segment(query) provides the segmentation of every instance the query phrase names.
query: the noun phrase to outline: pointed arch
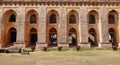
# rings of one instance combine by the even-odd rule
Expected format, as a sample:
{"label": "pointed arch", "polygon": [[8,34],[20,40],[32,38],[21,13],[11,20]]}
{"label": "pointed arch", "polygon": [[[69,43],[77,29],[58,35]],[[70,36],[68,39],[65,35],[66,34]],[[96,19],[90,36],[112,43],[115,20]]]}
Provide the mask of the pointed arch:
{"label": "pointed arch", "polygon": [[47,20],[49,24],[54,24],[58,23],[59,19],[59,13],[55,10],[50,10],[49,12],[48,10],[47,16]]}
{"label": "pointed arch", "polygon": [[37,23],[37,18],[36,14],[32,14],[30,17],[30,23],[32,24],[33,23]]}
{"label": "pointed arch", "polygon": [[57,30],[55,28],[51,28],[49,31],[49,46],[51,47],[55,46],[56,48],[57,44]]}
{"label": "pointed arch", "polygon": [[75,28],[70,28],[69,31],[68,39],[69,47],[76,46],[77,44],[77,33]]}
{"label": "pointed arch", "polygon": [[9,22],[16,22],[16,15],[15,14],[11,14],[9,18]]}
{"label": "pointed arch", "polygon": [[98,16],[99,16],[97,11],[93,10],[91,10],[88,14],[88,23],[91,24],[96,24],[98,20]]}
{"label": "pointed arch", "polygon": [[112,43],[112,46],[118,46],[117,40],[116,31],[114,28],[109,28],[109,42]]}
{"label": "pointed arch", "polygon": [[68,24],[76,24],[78,22],[79,16],[77,11],[75,10],[70,10],[72,11],[68,12],[67,17]]}
{"label": "pointed arch", "polygon": [[116,24],[114,23],[118,22],[118,12],[114,10],[111,10],[108,14],[108,23],[111,24]]}
{"label": "pointed arch", "polygon": [[33,10],[30,10],[28,11],[26,16],[27,18],[28,23],[33,24],[37,23],[38,17],[38,12],[32,9]]}
{"label": "pointed arch", "polygon": [[14,42],[16,42],[17,34],[17,30],[13,27],[12,26],[9,30],[9,41],[10,45],[13,45]]}
{"label": "pointed arch", "polygon": [[13,10],[11,9],[7,11],[3,14],[3,22],[2,20],[3,24],[5,22],[16,22],[17,13]]}
{"label": "pointed arch", "polygon": [[89,34],[88,40],[92,48],[93,47],[98,47],[97,36],[96,30],[94,28],[90,28],[88,32]]}
{"label": "pointed arch", "polygon": [[30,45],[36,45],[37,39],[37,30],[35,28],[31,28],[30,31],[30,40],[29,38],[30,42]]}

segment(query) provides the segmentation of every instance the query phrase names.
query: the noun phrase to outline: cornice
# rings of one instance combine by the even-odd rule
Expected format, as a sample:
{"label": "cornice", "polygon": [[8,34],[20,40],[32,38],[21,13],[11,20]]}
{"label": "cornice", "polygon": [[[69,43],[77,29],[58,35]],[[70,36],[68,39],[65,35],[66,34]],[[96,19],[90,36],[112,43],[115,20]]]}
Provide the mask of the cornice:
{"label": "cornice", "polygon": [[19,2],[15,1],[13,2],[11,1],[8,1],[4,2],[0,2],[0,5],[4,5],[2,4],[7,5],[13,5],[11,4],[18,5],[49,5],[47,6],[51,5],[55,6],[54,5],[56,6],[57,5],[70,5],[74,6],[85,5],[89,5],[87,6],[93,5],[97,5],[95,6],[102,5],[114,5],[112,6],[116,5],[116,6],[120,5],[120,2],[56,2],[58,1],[50,2],[37,2],[33,1],[35,2],[30,2],[18,1]]}

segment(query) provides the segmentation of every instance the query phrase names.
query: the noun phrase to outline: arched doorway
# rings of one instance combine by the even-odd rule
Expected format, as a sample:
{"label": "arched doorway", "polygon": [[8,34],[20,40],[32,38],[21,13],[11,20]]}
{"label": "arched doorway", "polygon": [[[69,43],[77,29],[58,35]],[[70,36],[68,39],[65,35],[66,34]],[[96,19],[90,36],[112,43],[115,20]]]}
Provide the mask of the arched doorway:
{"label": "arched doorway", "polygon": [[49,30],[49,45],[50,47],[54,47],[57,46],[57,30],[54,28],[53,28]]}
{"label": "arched doorway", "polygon": [[73,28],[72,27],[69,31],[68,38],[69,46],[72,47],[77,45],[77,34],[75,29]]}
{"label": "arched doorway", "polygon": [[2,36],[1,34],[1,39],[2,47],[9,47],[11,44],[12,46],[15,41],[16,43],[16,35],[17,37],[16,33],[17,35],[17,30],[15,29],[16,27],[16,22],[17,14],[15,10],[10,9],[10,10],[5,11],[2,17],[3,17],[2,20],[2,27],[1,32]]}
{"label": "arched doorway", "polygon": [[16,42],[16,38],[17,32],[15,28],[10,28],[9,33],[9,41],[10,45],[13,45],[14,42]]}
{"label": "arched doorway", "polygon": [[36,46],[37,38],[37,30],[34,28],[33,27],[30,31],[30,45],[32,46]]}
{"label": "arched doorway", "polygon": [[112,43],[112,46],[117,46],[118,45],[117,42],[116,34],[114,29],[112,28],[110,28],[109,31],[109,42]]}
{"label": "arched doorway", "polygon": [[95,29],[91,28],[89,31],[89,35],[88,40],[92,48],[93,47],[98,47],[97,38],[97,37]]}

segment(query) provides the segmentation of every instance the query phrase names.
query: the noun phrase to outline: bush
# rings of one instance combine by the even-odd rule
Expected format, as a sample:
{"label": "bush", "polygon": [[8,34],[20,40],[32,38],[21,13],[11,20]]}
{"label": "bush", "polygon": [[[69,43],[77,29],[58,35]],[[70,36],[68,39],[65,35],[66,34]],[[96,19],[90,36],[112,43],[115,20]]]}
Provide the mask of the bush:
{"label": "bush", "polygon": [[44,48],[43,46],[43,51],[47,51],[47,48],[49,48],[45,46]]}
{"label": "bush", "polygon": [[35,46],[31,46],[32,53],[33,52],[35,51]]}
{"label": "bush", "polygon": [[76,46],[76,51],[79,51],[80,50],[80,46]]}
{"label": "bush", "polygon": [[112,48],[115,52],[116,51],[118,50],[118,46],[112,46]]}
{"label": "bush", "polygon": [[62,46],[60,46],[58,47],[57,48],[58,51],[62,51]]}

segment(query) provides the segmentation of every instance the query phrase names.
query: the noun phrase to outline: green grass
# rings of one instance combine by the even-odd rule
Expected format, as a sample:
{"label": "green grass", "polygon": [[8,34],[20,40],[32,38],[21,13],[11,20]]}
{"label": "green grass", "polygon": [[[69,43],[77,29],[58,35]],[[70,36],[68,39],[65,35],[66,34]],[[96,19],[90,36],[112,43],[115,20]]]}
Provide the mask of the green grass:
{"label": "green grass", "polygon": [[120,50],[116,51],[114,51],[109,48],[108,49],[94,48],[89,49],[87,48],[81,48],[81,50],[79,51],[75,51],[75,48],[71,48],[71,49],[64,48],[63,51],[57,51],[57,49],[55,48],[49,48],[48,51],[44,52],[45,51],[38,50],[34,52],[31,52],[30,55],[23,55],[16,53],[7,53],[9,54],[4,53],[0,53],[0,65],[120,65]]}

